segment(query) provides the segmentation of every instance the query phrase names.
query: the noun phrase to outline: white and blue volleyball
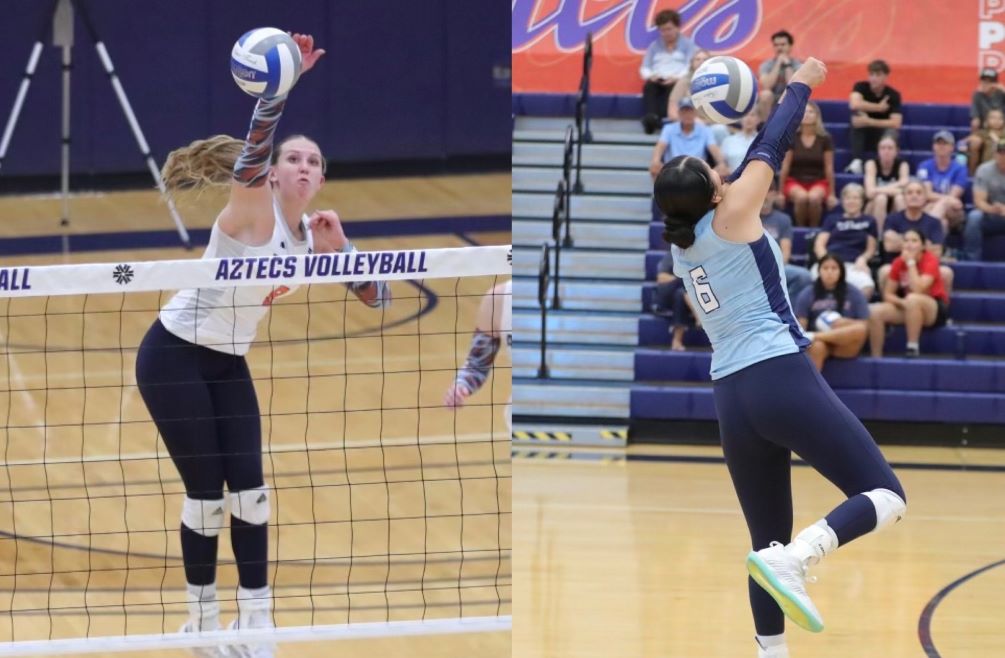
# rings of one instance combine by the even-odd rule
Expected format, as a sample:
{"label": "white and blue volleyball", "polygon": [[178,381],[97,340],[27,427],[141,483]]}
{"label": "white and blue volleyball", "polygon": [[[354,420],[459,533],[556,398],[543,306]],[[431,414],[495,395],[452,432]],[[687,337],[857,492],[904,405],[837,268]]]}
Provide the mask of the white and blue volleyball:
{"label": "white and blue volleyball", "polygon": [[828,310],[821,313],[816,319],[815,326],[816,331],[822,332],[831,330],[833,327],[835,322],[843,317],[840,313],[834,310]]}
{"label": "white and blue volleyball", "polygon": [[289,34],[276,28],[258,28],[245,33],[235,44],[232,50],[231,65],[231,73],[238,86],[247,93],[255,97],[268,99],[286,95],[298,80],[301,70],[301,56],[300,49]]}
{"label": "white and blue volleyball", "polygon": [[749,112],[756,104],[758,88],[756,78],[750,68],[743,61],[731,56],[716,56],[705,61],[692,75],[690,91],[693,103],[708,119],[716,123],[725,124],[734,123]]}

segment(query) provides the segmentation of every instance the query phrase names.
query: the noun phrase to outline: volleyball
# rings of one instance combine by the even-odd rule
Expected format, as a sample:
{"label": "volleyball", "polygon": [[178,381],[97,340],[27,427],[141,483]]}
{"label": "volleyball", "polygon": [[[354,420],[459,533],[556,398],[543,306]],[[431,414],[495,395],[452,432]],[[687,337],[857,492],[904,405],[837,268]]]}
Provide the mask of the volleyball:
{"label": "volleyball", "polygon": [[691,80],[690,93],[694,105],[712,122],[726,124],[735,122],[748,113],[755,105],[758,91],[757,80],[750,68],[743,61],[731,56],[716,56],[705,61],[694,73]]}
{"label": "volleyball", "polygon": [[286,95],[296,83],[301,71],[301,54],[299,48],[287,32],[274,28],[257,28],[246,33],[233,45],[231,61],[231,73],[238,86],[247,93],[255,97],[268,99]]}
{"label": "volleyball", "polygon": [[817,317],[815,324],[817,331],[827,331],[833,328],[834,322],[843,317],[839,312],[832,310],[821,312],[821,314]]}

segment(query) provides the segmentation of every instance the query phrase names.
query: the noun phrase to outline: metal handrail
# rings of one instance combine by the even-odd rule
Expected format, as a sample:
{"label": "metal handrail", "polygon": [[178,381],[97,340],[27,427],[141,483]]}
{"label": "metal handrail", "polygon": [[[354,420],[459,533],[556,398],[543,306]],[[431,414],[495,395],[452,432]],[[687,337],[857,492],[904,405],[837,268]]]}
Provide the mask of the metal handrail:
{"label": "metal handrail", "polygon": [[542,248],[542,257],[539,265],[538,286],[538,300],[541,311],[540,354],[540,360],[537,377],[541,379],[549,378],[550,374],[546,359],[547,345],[547,311],[548,307],[547,298],[550,270],[550,251],[548,243],[543,243]]}
{"label": "metal handrail", "polygon": [[553,207],[552,228],[552,236],[555,252],[555,264],[554,291],[552,301],[552,309],[561,309],[561,303],[559,291],[560,275],[560,263],[562,243],[560,238],[563,221],[568,226],[569,218],[568,208],[566,203],[568,196],[564,181],[560,180],[557,184]]}
{"label": "metal handrail", "polygon": [[[571,198],[572,192],[571,169],[574,140],[573,131],[573,126],[569,125],[566,130],[563,155],[563,178],[565,189],[565,198],[564,202],[565,214],[565,231],[562,246],[567,248],[573,246],[573,242],[570,234],[571,226]],[[558,239],[556,235],[555,239],[557,244]]]}

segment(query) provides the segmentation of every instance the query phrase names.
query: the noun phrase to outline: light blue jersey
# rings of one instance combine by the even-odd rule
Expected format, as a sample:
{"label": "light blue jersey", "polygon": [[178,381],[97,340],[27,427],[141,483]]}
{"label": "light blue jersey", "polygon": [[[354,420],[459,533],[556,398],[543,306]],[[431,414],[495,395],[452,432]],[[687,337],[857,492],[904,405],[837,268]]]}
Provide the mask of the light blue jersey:
{"label": "light blue jersey", "polygon": [[709,211],[695,226],[696,241],[687,249],[671,246],[674,265],[674,274],[681,279],[712,345],[711,380],[719,379],[753,364],[781,355],[799,352],[810,344],[793,314],[787,292],[782,257],[777,243],[767,233],[753,243],[737,243],[726,240],[715,234],[712,225],[713,212]]}

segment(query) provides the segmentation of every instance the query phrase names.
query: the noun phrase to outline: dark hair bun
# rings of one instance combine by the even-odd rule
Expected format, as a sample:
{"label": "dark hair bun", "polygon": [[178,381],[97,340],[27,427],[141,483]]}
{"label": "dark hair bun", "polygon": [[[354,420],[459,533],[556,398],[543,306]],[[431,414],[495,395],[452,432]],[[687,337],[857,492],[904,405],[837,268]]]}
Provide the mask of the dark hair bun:
{"label": "dark hair bun", "polygon": [[664,220],[665,229],[662,235],[664,239],[667,243],[674,244],[683,249],[689,248],[694,242],[696,237],[694,231],[695,222],[689,220],[685,218],[678,217],[668,218]]}

